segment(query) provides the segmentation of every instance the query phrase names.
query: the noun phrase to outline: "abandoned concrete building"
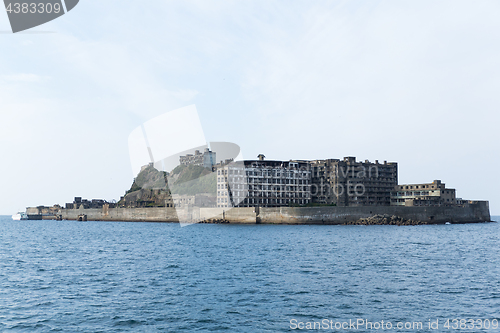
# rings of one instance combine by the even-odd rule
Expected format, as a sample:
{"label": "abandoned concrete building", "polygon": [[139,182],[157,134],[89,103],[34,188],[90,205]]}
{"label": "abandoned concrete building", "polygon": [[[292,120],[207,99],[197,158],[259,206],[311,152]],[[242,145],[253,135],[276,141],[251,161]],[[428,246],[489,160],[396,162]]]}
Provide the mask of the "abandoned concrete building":
{"label": "abandoned concrete building", "polygon": [[344,157],[344,160],[334,159],[318,160],[310,161],[312,172],[312,203],[342,206],[355,206],[390,205],[391,201],[391,194],[398,182],[398,167],[397,163],[384,161],[383,165],[376,160],[374,164],[366,160],[363,162],[357,162],[355,157]]}
{"label": "abandoned concrete building", "polygon": [[355,157],[346,157],[342,160],[336,159],[305,161],[306,160],[277,161],[265,160],[265,156],[261,154],[258,160],[252,160],[229,164],[216,166],[217,178],[217,207],[251,207],[255,206],[270,207],[297,205],[319,204],[345,206],[391,205],[391,193],[397,185],[398,173],[397,163],[380,162],[370,163],[367,159],[363,162],[357,162]]}
{"label": "abandoned concrete building", "polygon": [[179,160],[181,165],[193,165],[202,166],[206,168],[212,168],[216,163],[216,152],[209,151],[209,148],[205,148],[204,152],[202,153],[198,150],[195,151],[194,154],[188,154],[184,156],[180,156]]}
{"label": "abandoned concrete building", "polygon": [[446,188],[445,183],[442,183],[441,180],[435,180],[431,183],[419,184],[405,184],[396,186],[394,191],[391,194],[391,205],[410,206],[439,206],[448,205],[463,204],[463,200],[457,202],[455,189]]}
{"label": "abandoned concrete building", "polygon": [[215,165],[216,157],[216,153],[207,148],[206,147],[202,154],[199,150],[195,150],[193,154],[187,154],[184,156],[180,156],[179,159],[180,164],[185,165],[197,165],[201,166],[205,168],[211,168]]}
{"label": "abandoned concrete building", "polygon": [[265,156],[260,154],[257,160],[249,160],[216,165],[214,169],[217,174],[217,207],[267,207],[315,205],[356,206],[388,206],[392,205],[409,206],[428,206],[461,205],[466,204],[467,200],[457,199],[455,189],[448,188],[439,180],[424,184],[410,184],[398,185],[398,164],[394,162],[385,162],[356,161],[356,157],[345,157],[341,159],[307,160],[293,160],[287,161],[265,160]]}
{"label": "abandoned concrete building", "polygon": [[100,199],[91,199],[93,200],[82,199],[82,197],[75,197],[73,203],[66,203],[65,206],[66,209],[78,209],[81,207],[85,208],[83,209],[97,208],[101,208],[105,205],[108,205],[110,209],[111,208],[115,208],[116,204],[115,202],[107,202],[106,200]]}
{"label": "abandoned concrete building", "polygon": [[311,201],[311,169],[309,163],[302,161],[280,161],[264,160],[264,155],[258,155],[259,160],[248,160],[235,162],[225,165],[221,165],[216,168],[217,176],[217,207],[274,207],[294,205],[308,205]]}

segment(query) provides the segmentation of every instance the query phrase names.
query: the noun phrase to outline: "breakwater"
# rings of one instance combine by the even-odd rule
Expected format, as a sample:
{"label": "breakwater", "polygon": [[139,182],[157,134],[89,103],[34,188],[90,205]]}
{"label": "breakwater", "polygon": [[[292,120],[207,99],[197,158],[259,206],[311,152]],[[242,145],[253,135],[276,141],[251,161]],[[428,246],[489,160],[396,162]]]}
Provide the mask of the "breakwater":
{"label": "breakwater", "polygon": [[[110,221],[150,222],[219,222],[247,224],[352,224],[358,221],[376,216],[393,216],[399,219],[415,221],[428,224],[437,224],[449,222],[454,223],[470,223],[491,221],[488,201],[474,201],[462,206],[418,207],[396,206],[329,207],[273,207],[201,208],[196,207],[180,208],[110,208],[105,206],[101,209],[60,209],[56,214],[43,216],[43,219]],[[36,208],[28,208],[27,212],[29,216],[38,219]],[[385,224],[381,222],[375,224]]]}

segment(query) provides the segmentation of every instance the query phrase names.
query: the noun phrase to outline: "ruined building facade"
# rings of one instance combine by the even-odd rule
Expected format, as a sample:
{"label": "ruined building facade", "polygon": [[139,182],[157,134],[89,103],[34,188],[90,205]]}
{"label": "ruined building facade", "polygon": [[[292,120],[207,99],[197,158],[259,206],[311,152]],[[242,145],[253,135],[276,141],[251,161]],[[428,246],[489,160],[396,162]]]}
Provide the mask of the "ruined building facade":
{"label": "ruined building facade", "polygon": [[396,186],[391,195],[391,205],[406,206],[440,206],[453,205],[457,204],[456,189],[446,188],[445,183],[442,183],[441,180],[435,180],[431,183],[417,184],[405,184]]}
{"label": "ruined building facade", "polygon": [[181,165],[193,165],[202,166],[206,168],[212,168],[216,163],[216,152],[210,151],[209,148],[205,148],[204,152],[202,153],[198,150],[195,151],[194,154],[188,154],[184,156],[180,156],[179,160]]}
{"label": "ruined building facade", "polygon": [[274,207],[294,205],[308,205],[311,201],[311,169],[309,163],[301,161],[278,161],[264,160],[263,156],[259,156],[259,160],[249,160],[231,163],[217,168],[217,207]]}
{"label": "ruined building facade", "polygon": [[300,160],[282,161],[264,160],[264,155],[259,155],[259,160],[250,160],[216,166],[217,178],[217,207],[272,207],[317,204],[344,206],[350,206],[391,205],[391,193],[397,184],[397,163],[385,163],[356,162],[355,157],[347,157],[342,160],[334,159],[307,161]]}
{"label": "ruined building facade", "polygon": [[439,180],[424,184],[410,184],[398,185],[398,164],[393,162],[382,162],[356,161],[356,157],[345,157],[341,159],[331,159],[307,161],[301,160],[282,161],[264,160],[264,155],[259,155],[259,159],[223,164],[218,164],[214,167],[217,174],[217,207],[267,207],[321,205],[344,206],[439,206],[464,204],[465,200],[457,199],[455,189],[448,188]]}
{"label": "ruined building facade", "polygon": [[372,163],[367,160],[358,162],[355,157],[344,157],[343,160],[335,159],[319,160],[311,161],[312,173],[312,195],[313,203],[342,206],[387,206],[391,204],[391,194],[398,182],[398,167],[397,163],[389,163],[385,161],[383,164],[376,161]]}

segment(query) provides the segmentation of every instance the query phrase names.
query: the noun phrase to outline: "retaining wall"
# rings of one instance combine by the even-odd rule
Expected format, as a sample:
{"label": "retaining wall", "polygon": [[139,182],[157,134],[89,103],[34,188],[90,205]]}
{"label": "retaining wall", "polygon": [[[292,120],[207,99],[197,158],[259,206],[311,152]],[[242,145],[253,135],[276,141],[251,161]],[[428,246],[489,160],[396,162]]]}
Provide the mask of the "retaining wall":
{"label": "retaining wall", "polygon": [[[62,209],[59,216],[65,220],[78,220],[79,216],[86,215],[87,220],[102,221],[122,221],[171,222],[186,221],[197,222],[205,220],[223,220],[230,223],[295,224],[341,224],[376,215],[394,215],[405,218],[430,223],[466,223],[491,221],[488,201],[478,201],[467,204],[463,207],[416,207],[394,206],[352,207],[293,207],[259,208],[248,207],[231,209],[223,208],[189,208],[185,209],[165,208],[110,208],[104,207],[100,209]],[[44,215],[44,219],[55,218]]]}
{"label": "retaining wall", "polygon": [[104,207],[101,209],[65,209],[61,210],[61,217],[65,220],[78,220],[79,215],[86,215],[88,221],[126,221],[149,222],[178,222],[176,211],[174,208],[108,208]]}
{"label": "retaining wall", "polygon": [[353,207],[297,207],[261,208],[257,219],[259,223],[273,224],[342,224],[351,221],[355,221],[361,218],[367,218],[374,215],[394,215],[408,219],[416,220],[431,223],[441,223],[450,222],[458,223],[481,222],[490,221],[489,204],[485,201],[481,201],[461,207],[417,207],[395,206]]}

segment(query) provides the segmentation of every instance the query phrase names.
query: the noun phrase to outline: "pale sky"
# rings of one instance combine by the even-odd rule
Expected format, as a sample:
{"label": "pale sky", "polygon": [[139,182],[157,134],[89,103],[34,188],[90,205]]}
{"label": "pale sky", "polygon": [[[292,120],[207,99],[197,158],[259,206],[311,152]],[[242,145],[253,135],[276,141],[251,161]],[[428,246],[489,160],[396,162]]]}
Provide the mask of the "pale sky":
{"label": "pale sky", "polygon": [[78,196],[87,198],[118,199],[130,187],[133,177],[128,151],[128,136],[137,127],[152,118],[181,107],[196,104],[207,141],[228,141],[240,145],[245,158],[252,159],[262,152],[269,159],[304,159],[356,157],[362,159],[399,162],[399,183],[422,183],[440,179],[465,199],[489,200],[492,215],[500,215],[500,184],[497,170],[500,160],[497,132],[500,114],[500,3],[496,1],[263,1],[180,1],[82,0],[71,12],[53,21],[22,33],[12,34],[6,12],[0,11],[0,175],[2,180],[0,214],[12,214],[29,206],[63,204]]}

